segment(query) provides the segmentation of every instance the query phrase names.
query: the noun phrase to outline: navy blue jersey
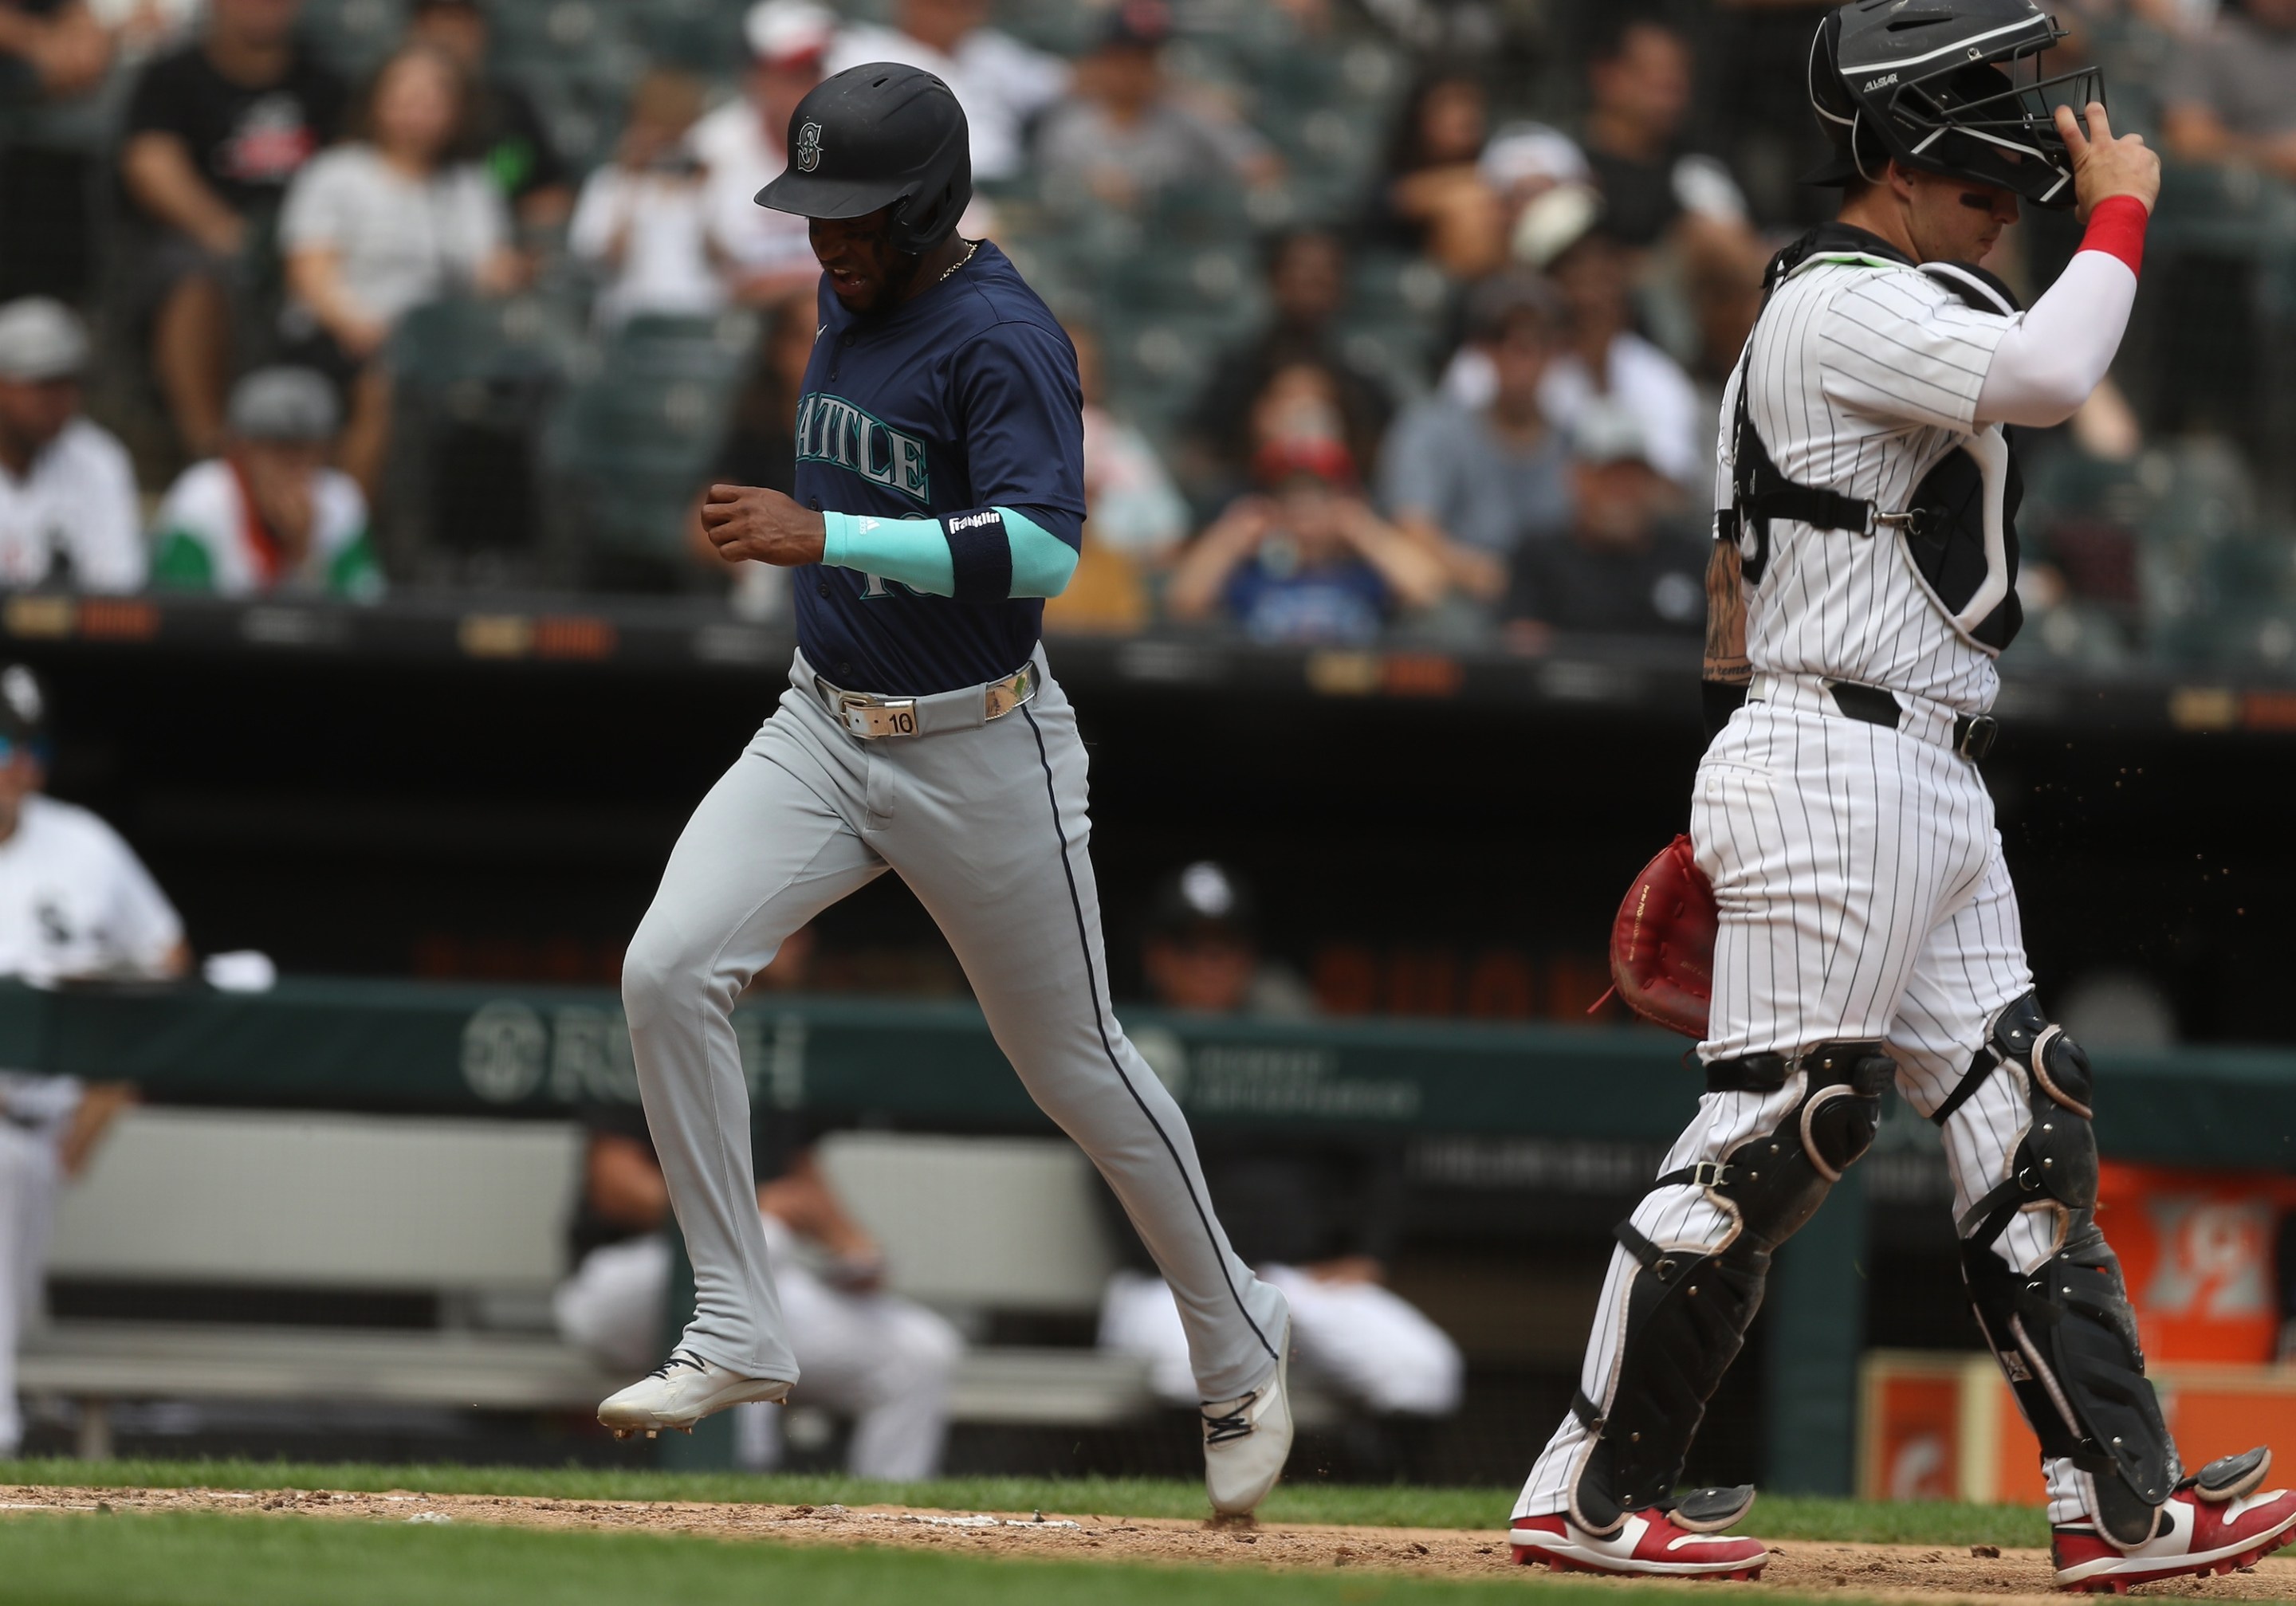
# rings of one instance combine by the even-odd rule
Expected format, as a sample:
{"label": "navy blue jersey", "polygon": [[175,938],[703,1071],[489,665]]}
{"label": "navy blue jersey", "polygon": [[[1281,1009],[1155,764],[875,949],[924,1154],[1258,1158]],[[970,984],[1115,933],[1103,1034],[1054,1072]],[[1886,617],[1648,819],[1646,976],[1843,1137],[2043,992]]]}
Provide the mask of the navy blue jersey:
{"label": "navy blue jersey", "polygon": [[[1026,512],[1073,547],[1079,542],[1083,512],[1081,393],[1074,348],[1055,317],[994,243],[980,242],[971,261],[947,280],[881,315],[856,316],[822,283],[820,323],[798,414],[794,499],[813,510],[917,520],[1001,505]],[[1008,675],[1027,662],[1038,641],[1043,603],[1037,597],[972,602],[917,593],[894,580],[816,563],[793,571],[799,645],[816,671],[845,689],[916,695],[978,684]]]}

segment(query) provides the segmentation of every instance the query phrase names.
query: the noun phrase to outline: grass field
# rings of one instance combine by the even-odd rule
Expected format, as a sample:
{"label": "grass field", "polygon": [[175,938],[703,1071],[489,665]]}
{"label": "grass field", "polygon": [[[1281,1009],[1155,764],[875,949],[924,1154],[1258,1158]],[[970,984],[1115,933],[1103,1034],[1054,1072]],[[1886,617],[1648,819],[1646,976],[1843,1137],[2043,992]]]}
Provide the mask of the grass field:
{"label": "grass field", "polygon": [[[583,1468],[547,1469],[245,1462],[86,1462],[45,1459],[0,1463],[0,1483],[118,1487],[297,1488],[527,1495],[560,1499],[739,1502],[782,1504],[898,1504],[938,1510],[1058,1512],[1177,1518],[1201,1517],[1207,1509],[1201,1484],[1177,1480],[959,1479],[914,1484],[878,1483],[842,1477],[676,1473]],[[1943,1504],[1889,1504],[1764,1495],[1749,1527],[1768,1539],[2037,1547],[2046,1543],[2046,1523],[2038,1507]],[[1261,1512],[1270,1521],[1500,1530],[1512,1504],[1514,1490],[1294,1483],[1279,1487]]]}
{"label": "grass field", "polygon": [[[0,1525],[0,1602],[62,1606],[618,1606],[658,1601],[700,1606],[790,1602],[810,1606],[1047,1606],[1083,1601],[1103,1606],[1480,1606],[1535,1594],[1541,1606],[1590,1606],[1619,1599],[1613,1591],[1520,1574],[1495,1582],[1430,1581],[1362,1573],[1279,1572],[987,1560],[903,1550],[802,1548],[649,1536],[211,1516],[92,1515],[15,1517]],[[1766,1603],[1795,1598],[1765,1594]]]}

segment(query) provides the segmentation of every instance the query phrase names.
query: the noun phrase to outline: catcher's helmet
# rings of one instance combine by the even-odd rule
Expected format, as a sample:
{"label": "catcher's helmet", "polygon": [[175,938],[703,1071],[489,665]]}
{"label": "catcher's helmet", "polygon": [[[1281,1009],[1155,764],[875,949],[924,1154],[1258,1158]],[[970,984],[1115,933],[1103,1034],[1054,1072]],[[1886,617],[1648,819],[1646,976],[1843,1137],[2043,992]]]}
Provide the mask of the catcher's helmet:
{"label": "catcher's helmet", "polygon": [[1814,37],[1807,70],[1811,107],[1836,147],[1834,160],[1808,178],[1814,184],[1847,184],[1858,177],[1877,181],[1887,160],[2006,189],[2042,207],[2065,208],[2075,202],[2070,158],[2052,119],[2055,104],[2070,103],[2077,111],[2104,96],[2102,77],[2094,67],[2043,78],[2038,59],[2066,33],[2031,0],[1855,0],[1824,17]]}
{"label": "catcher's helmet", "polygon": [[859,65],[824,79],[804,96],[791,115],[788,134],[789,165],[754,198],[762,206],[814,218],[849,218],[890,208],[890,242],[897,250],[920,254],[948,236],[972,198],[968,129],[964,114],[948,86],[938,77],[915,67],[882,62]]}

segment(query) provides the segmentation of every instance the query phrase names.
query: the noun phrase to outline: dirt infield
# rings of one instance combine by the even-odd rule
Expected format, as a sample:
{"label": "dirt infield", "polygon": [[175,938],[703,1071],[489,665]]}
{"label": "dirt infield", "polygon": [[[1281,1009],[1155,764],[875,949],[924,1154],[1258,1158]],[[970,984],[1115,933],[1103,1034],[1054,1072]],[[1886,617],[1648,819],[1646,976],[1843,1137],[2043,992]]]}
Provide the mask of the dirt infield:
{"label": "dirt infield", "polygon": [[[208,1512],[275,1517],[351,1518],[405,1522],[459,1522],[549,1529],[623,1530],[795,1544],[869,1545],[944,1549],[979,1555],[1306,1569],[1354,1568],[1426,1577],[1517,1577],[1503,1532],[1274,1523],[1240,1528],[1104,1512],[972,1513],[900,1508],[613,1501],[289,1489],[254,1492],[201,1488],[84,1488],[0,1485],[0,1516],[35,1512]],[[1754,1591],[1853,1594],[1860,1598],[1910,1601],[2064,1602],[2050,1591],[2046,1553],[2013,1548],[1993,1556],[1934,1547],[1787,1541],[1773,1546],[1773,1561]],[[2296,1602],[2296,1561],[2275,1557],[2246,1574],[2142,1586],[2140,1594]],[[1650,1582],[1620,1582],[1612,1586],[1649,1589]]]}

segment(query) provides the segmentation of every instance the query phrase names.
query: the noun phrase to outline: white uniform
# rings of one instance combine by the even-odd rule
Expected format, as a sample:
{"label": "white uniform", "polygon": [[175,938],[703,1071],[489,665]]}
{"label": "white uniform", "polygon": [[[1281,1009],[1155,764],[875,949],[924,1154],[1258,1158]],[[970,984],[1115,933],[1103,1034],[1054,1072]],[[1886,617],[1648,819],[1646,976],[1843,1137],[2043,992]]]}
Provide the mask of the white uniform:
{"label": "white uniform", "polygon": [[[1992,655],[1956,630],[1891,525],[1872,536],[1772,520],[1767,571],[1746,589],[1746,639],[1753,690],[1702,758],[1694,787],[1691,837],[1720,907],[1706,1061],[1772,1051],[1791,1056],[1824,1041],[1886,1040],[1902,1097],[1925,1116],[1954,1092],[2001,1009],[2031,990],[2014,891],[2003,862],[1992,802],[1977,769],[1950,747],[1954,715],[1984,713],[1998,688]],[[1775,290],[1757,324],[1742,368],[1751,420],[1779,472],[1791,481],[1902,510],[1917,482],[1972,430],[1995,354],[2024,316],[1972,310],[1942,284],[1902,262],[1850,253],[1812,257]],[[1957,1218],[2002,1179],[2032,1116],[2013,1077],[1992,1076],[1943,1127]],[[1710,1160],[1783,1122],[1802,1101],[1804,1077],[1795,1073],[1777,1093],[1708,1093],[1660,1173]],[[1633,1226],[1661,1249],[1720,1250],[1737,1225],[1710,1189],[1687,1183],[1652,1190],[1631,1214]],[[1579,1383],[1589,1400],[1608,1400],[1620,1364],[1632,1256],[1615,1251]],[[1569,1414],[1537,1462],[1516,1507],[1518,1517],[1562,1512],[1594,1437]],[[2021,1274],[2035,1268],[2056,1249],[2056,1217],[2019,1215],[1992,1249]],[[1822,685],[1828,679],[1887,688],[1906,711],[1897,730],[1846,717]],[[2081,1520],[2087,1500],[2069,1462],[2048,1467],[2053,1522]],[[1729,507],[1736,377],[1723,402],[1719,504]]]}
{"label": "white uniform", "polygon": [[[1287,1298],[1299,1370],[1377,1414],[1439,1417],[1456,1410],[1463,1389],[1464,1362],[1457,1345],[1426,1315],[1390,1289],[1373,1282],[1331,1282],[1297,1266],[1262,1263],[1256,1273]],[[1170,1405],[1195,1405],[1200,1398],[1184,1325],[1170,1290],[1160,1276],[1136,1271],[1119,1271],[1104,1288],[1097,1340],[1103,1348],[1147,1361],[1152,1389]]]}
{"label": "white uniform", "polygon": [[109,593],[135,591],[144,584],[146,565],[135,477],[127,453],[118,438],[84,417],[74,419],[34,458],[22,479],[0,465],[0,586],[32,586],[67,572],[76,590]]}
{"label": "white uniform", "polygon": [[[180,919],[130,848],[108,824],[86,809],[36,794],[23,799],[15,832],[0,843],[0,974],[45,984],[67,976],[158,976],[184,936]],[[74,1078],[0,1072],[0,1454],[12,1454],[21,1438],[14,1376],[16,1346],[21,1329],[38,1309],[48,1236],[61,1172],[59,1146],[79,1101]]]}
{"label": "white uniform", "polygon": [[[946,1319],[917,1303],[886,1292],[851,1292],[822,1277],[807,1264],[790,1229],[775,1217],[760,1213],[789,1341],[804,1374],[804,1402],[853,1416],[848,1466],[854,1476],[909,1482],[935,1475],[945,1439],[949,1378],[964,1348],[960,1334]],[[562,1335],[612,1363],[642,1372],[658,1354],[669,1275],[669,1247],[664,1236],[652,1234],[593,1250],[553,1299]],[[777,1406],[752,1405],[735,1407],[736,1459],[746,1467],[767,1470],[780,1460]]]}

